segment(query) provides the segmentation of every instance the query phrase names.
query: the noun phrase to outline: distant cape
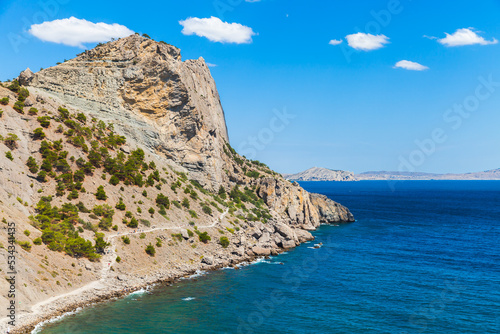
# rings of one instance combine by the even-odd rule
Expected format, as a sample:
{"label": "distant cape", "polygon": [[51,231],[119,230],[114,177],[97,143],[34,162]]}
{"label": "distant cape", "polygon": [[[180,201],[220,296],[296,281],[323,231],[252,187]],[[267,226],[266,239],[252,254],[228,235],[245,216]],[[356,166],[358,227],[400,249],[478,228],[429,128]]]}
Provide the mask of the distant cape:
{"label": "distant cape", "polygon": [[356,174],[348,171],[334,170],[318,167],[314,167],[299,173],[293,174],[282,174],[284,178],[295,181],[352,181],[375,180],[500,180],[500,169],[488,170],[488,171],[457,174],[448,173],[446,174],[433,173],[413,172],[381,171],[372,171]]}

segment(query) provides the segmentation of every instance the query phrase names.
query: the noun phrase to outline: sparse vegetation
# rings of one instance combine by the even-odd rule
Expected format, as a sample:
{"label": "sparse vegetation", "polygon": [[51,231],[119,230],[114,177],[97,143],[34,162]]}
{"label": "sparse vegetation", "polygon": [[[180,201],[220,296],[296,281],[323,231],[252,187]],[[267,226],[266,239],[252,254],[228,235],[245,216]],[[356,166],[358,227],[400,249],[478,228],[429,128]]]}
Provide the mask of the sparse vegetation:
{"label": "sparse vegetation", "polygon": [[146,247],[145,251],[147,254],[153,257],[155,256],[156,251],[154,247],[150,244]]}
{"label": "sparse vegetation", "polygon": [[227,248],[228,247],[230,243],[229,239],[225,236],[221,236],[223,237],[220,237],[219,241],[220,245],[224,248]]}
{"label": "sparse vegetation", "polygon": [[211,239],[211,238],[208,234],[207,232],[200,232],[199,235],[199,240],[204,243],[208,243]]}

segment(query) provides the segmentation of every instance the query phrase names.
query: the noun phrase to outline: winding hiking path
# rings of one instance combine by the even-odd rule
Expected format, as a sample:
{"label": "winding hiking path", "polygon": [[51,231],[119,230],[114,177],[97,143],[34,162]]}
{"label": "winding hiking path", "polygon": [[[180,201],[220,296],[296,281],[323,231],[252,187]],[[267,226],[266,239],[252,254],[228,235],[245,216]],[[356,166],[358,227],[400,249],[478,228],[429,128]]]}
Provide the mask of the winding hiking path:
{"label": "winding hiking path", "polygon": [[[141,233],[150,233],[155,231],[166,230],[179,230],[184,228],[180,226],[175,227],[154,228],[149,230],[138,230],[130,232],[124,233],[118,233],[107,237],[106,241],[110,243],[110,246],[105,250],[105,254],[103,257],[103,266],[101,270],[101,281],[105,279],[111,268],[116,262],[116,246],[112,241],[117,237],[121,237]],[[229,211],[228,207],[220,216],[219,218],[215,220],[212,224],[204,226],[198,226],[198,229],[203,228],[213,228],[218,223],[222,221]]]}
{"label": "winding hiking path", "polygon": [[[149,230],[140,230],[124,233],[118,233],[107,237],[106,240],[111,245],[105,250],[105,254],[102,258],[102,266],[100,275],[100,279],[91,282],[79,288],[66,293],[51,297],[32,306],[31,308],[31,312],[24,315],[35,315],[40,313],[43,307],[58,300],[69,296],[78,295],[86,291],[93,289],[98,289],[107,287],[104,283],[111,268],[116,262],[116,246],[112,241],[117,237],[119,237],[141,233],[149,233],[161,230],[178,230],[184,228],[180,226],[175,227],[154,228]],[[204,226],[198,226],[198,228],[212,228],[222,221],[229,211],[228,207],[212,224]],[[7,323],[8,318],[3,318],[1,324]],[[23,318],[23,315],[19,316]]]}

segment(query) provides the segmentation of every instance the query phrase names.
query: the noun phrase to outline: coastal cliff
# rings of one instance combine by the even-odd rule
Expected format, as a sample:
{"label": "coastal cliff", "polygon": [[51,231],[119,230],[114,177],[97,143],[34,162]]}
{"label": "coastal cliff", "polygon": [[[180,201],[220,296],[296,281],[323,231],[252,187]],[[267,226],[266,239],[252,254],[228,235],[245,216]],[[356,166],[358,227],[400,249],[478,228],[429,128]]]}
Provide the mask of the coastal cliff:
{"label": "coastal cliff", "polygon": [[[179,49],[165,43],[133,35],[97,47],[59,65],[33,73],[29,69],[21,73],[17,83],[4,83],[0,90],[1,107],[0,132],[3,142],[0,146],[0,205],[3,231],[10,224],[15,224],[16,262],[18,273],[16,299],[19,303],[15,331],[24,332],[43,320],[91,302],[118,296],[126,289],[136,289],[151,283],[167,281],[201,270],[215,269],[283,251],[313,238],[309,232],[322,224],[355,221],[348,209],[324,196],[309,193],[257,161],[250,161],[239,155],[230,145],[223,111],[214,81],[203,59],[182,61]],[[6,263],[8,254],[6,248],[0,248],[0,259]],[[9,245],[8,233],[1,233],[1,245]],[[0,304],[9,303],[8,295],[1,293]],[[0,291],[8,291],[8,282],[1,280]],[[7,319],[2,319],[0,330],[7,328]]]}

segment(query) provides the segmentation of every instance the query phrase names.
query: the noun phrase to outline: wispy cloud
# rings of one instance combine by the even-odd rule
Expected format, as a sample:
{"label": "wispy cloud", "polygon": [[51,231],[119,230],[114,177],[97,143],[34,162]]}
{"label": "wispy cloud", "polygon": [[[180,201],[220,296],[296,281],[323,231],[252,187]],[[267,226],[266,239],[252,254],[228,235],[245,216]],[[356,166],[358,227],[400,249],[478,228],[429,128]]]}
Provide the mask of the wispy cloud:
{"label": "wispy cloud", "polygon": [[497,44],[498,40],[494,38],[488,41],[481,36],[479,36],[477,32],[472,28],[461,28],[463,29],[458,29],[455,33],[451,34],[445,33],[447,37],[438,40],[439,43],[448,47],[464,46],[469,45],[486,45]]}
{"label": "wispy cloud", "polygon": [[422,71],[430,69],[429,68],[429,67],[422,65],[418,63],[406,60],[401,60],[395,64],[394,68],[400,68],[408,70],[418,71]]}
{"label": "wispy cloud", "polygon": [[216,67],[219,65],[211,63],[207,63],[205,64],[209,67]]}
{"label": "wispy cloud", "polygon": [[358,33],[345,36],[349,46],[357,50],[365,51],[369,51],[379,49],[383,47],[389,43],[389,38],[384,35],[374,35],[360,32]]}
{"label": "wispy cloud", "polygon": [[122,25],[116,24],[109,24],[101,22],[97,23],[90,22],[84,19],[79,19],[71,16],[70,18],[47,21],[40,24],[35,24],[30,27],[29,32],[32,35],[43,41],[51,42],[76,47],[85,48],[84,44],[89,43],[106,42],[114,38],[119,38],[129,36],[135,32]]}
{"label": "wispy cloud", "polygon": [[252,42],[252,36],[257,35],[251,28],[238,23],[230,23],[221,21],[218,17],[204,18],[200,18],[192,17],[179,22],[183,27],[182,33],[185,35],[195,35],[206,38],[213,42],[243,44],[247,44]]}
{"label": "wispy cloud", "polygon": [[329,41],[330,46],[331,45],[335,45],[333,46],[338,45],[340,44],[344,41],[340,40],[333,39]]}

